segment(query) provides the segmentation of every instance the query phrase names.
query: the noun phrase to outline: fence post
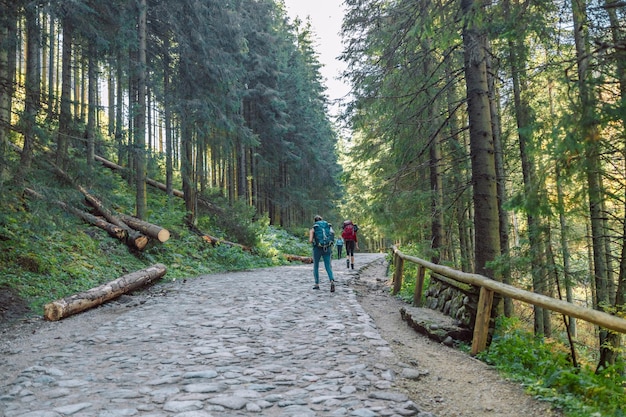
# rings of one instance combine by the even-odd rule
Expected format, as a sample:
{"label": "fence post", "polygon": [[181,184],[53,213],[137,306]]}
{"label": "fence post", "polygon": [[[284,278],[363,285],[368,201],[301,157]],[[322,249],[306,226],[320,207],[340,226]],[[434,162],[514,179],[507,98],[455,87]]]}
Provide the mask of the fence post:
{"label": "fence post", "polygon": [[489,324],[491,317],[491,313],[494,296],[494,291],[481,287],[480,292],[472,341],[471,355],[475,355],[486,349],[489,330]]}
{"label": "fence post", "polygon": [[395,268],[393,281],[394,285],[392,294],[395,295],[399,293],[402,287],[403,267],[404,259],[399,256],[401,255],[395,254],[394,261]]}
{"label": "fence post", "polygon": [[425,272],[426,270],[424,266],[420,265],[419,264],[416,279],[416,283],[413,298],[413,305],[421,308],[422,302],[422,297],[424,282]]}

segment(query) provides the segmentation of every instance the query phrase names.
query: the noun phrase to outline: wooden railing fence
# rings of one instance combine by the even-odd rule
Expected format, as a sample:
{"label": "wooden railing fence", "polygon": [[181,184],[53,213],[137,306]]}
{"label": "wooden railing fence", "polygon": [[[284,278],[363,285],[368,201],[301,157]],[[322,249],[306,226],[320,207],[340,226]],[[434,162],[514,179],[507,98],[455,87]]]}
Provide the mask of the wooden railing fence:
{"label": "wooden railing fence", "polygon": [[414,306],[420,306],[423,291],[425,273],[427,269],[450,279],[480,288],[478,305],[472,341],[471,354],[475,355],[486,348],[488,338],[489,324],[493,301],[495,293],[530,304],[561,313],[570,317],[577,318],[620,333],[626,333],[626,319],[600,311],[580,306],[561,300],[517,288],[513,286],[499,282],[481,275],[463,272],[402,253],[397,247],[393,245],[392,250],[395,269],[393,280],[393,293],[397,294],[402,286],[404,260],[418,264],[418,269],[413,300]]}

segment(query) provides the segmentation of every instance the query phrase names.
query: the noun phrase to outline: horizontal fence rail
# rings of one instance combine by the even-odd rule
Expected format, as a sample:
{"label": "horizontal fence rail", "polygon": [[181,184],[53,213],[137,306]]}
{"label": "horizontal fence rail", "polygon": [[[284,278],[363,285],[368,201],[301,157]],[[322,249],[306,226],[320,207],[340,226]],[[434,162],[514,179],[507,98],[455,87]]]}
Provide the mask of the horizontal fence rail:
{"label": "horizontal fence rail", "polygon": [[473,285],[480,288],[478,308],[472,343],[471,355],[474,355],[485,349],[488,336],[490,315],[494,292],[507,297],[577,318],[620,333],[626,333],[626,319],[600,311],[576,305],[569,302],[524,290],[502,283],[481,275],[459,271],[448,267],[432,263],[422,259],[404,254],[394,245],[392,249],[396,268],[393,279],[394,293],[399,292],[402,284],[403,267],[404,261],[409,261],[419,265],[414,296],[414,304],[419,305],[422,296],[425,271],[427,269],[446,277],[463,283]]}

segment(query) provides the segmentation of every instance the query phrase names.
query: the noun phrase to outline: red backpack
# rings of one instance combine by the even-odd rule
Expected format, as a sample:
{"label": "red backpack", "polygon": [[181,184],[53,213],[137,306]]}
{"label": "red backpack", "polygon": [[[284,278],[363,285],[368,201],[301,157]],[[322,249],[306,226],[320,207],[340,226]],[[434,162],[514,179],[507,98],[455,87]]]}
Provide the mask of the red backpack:
{"label": "red backpack", "polygon": [[356,230],[352,222],[348,221],[349,222],[344,222],[342,237],[345,241],[350,240],[355,241],[356,239]]}

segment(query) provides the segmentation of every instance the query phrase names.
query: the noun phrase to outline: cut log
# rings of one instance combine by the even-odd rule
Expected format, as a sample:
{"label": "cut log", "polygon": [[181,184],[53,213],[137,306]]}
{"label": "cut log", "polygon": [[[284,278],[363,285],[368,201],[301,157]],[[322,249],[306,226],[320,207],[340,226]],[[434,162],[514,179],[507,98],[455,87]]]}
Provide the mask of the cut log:
{"label": "cut log", "polygon": [[107,208],[95,197],[86,191],[83,186],[77,185],[78,188],[85,197],[86,201],[111,223],[125,230],[127,237],[128,243],[141,251],[146,247],[149,241],[148,237],[138,231],[133,229],[125,223],[116,215],[112,211]]}
{"label": "cut log", "polygon": [[250,247],[242,245],[237,243],[224,240],[210,235],[202,234],[201,235],[202,239],[209,243],[213,246],[222,245],[226,245],[232,247],[236,247],[240,248],[245,251],[250,252],[253,250]]}
{"label": "cut log", "polygon": [[51,164],[56,173],[67,182],[79,190],[84,196],[87,202],[93,207],[109,222],[125,230],[127,237],[127,243],[141,251],[145,248],[149,240],[148,237],[133,229],[126,224],[118,217],[114,215],[112,211],[105,207],[103,203],[97,198],[89,193],[84,187],[76,183],[70,176],[57,166]]}
{"label": "cut log", "polygon": [[167,241],[170,237],[170,233],[168,230],[161,227],[139,219],[135,217],[126,215],[122,213],[118,213],[118,215],[122,221],[132,228],[141,232],[148,236],[158,240],[158,241],[162,243]]}
{"label": "cut log", "polygon": [[214,246],[221,245],[226,245],[232,247],[238,247],[245,251],[251,252],[253,248],[236,243],[227,241],[207,234],[198,229],[197,227],[188,221],[185,221],[192,232],[198,235],[204,240]]}
{"label": "cut log", "polygon": [[[116,225],[110,223],[103,219],[82,210],[78,209],[58,200],[54,200],[53,202],[64,210],[80,218],[91,225],[98,227],[106,231],[111,236],[119,240],[126,241],[127,234],[125,230]],[[32,189],[26,188],[25,193],[30,196],[40,199],[47,200],[44,196]]]}
{"label": "cut log", "polygon": [[103,285],[78,294],[48,303],[44,307],[44,318],[51,321],[56,321],[100,305],[123,294],[136,290],[149,284],[165,275],[166,271],[165,265],[161,264],[156,264],[149,267],[123,276],[115,280]]}
{"label": "cut log", "polygon": [[309,264],[314,262],[312,257],[299,256],[297,255],[286,254],[284,255],[288,261],[296,261]]}

